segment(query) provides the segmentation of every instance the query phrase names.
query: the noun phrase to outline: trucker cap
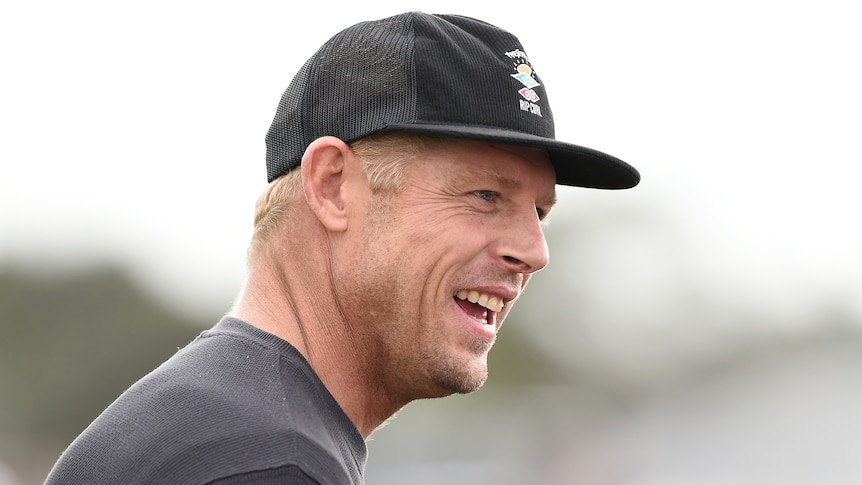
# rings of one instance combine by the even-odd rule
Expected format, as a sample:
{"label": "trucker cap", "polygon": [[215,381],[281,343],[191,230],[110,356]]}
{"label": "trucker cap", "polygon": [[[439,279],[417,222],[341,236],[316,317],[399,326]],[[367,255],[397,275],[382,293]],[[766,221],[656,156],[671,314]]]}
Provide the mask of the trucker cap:
{"label": "trucker cap", "polygon": [[483,21],[463,16],[411,12],[378,20],[358,23],[333,36],[300,69],[281,98],[274,120],[266,136],[268,182],[299,166],[306,147],[320,136],[335,136],[348,143],[372,134],[383,132],[402,132],[494,142],[545,149],[555,169],[557,184],[604,189],[623,189],[638,185],[641,176],[632,166],[612,156],[596,150],[556,140],[552,113],[545,87],[519,40],[509,32]]}

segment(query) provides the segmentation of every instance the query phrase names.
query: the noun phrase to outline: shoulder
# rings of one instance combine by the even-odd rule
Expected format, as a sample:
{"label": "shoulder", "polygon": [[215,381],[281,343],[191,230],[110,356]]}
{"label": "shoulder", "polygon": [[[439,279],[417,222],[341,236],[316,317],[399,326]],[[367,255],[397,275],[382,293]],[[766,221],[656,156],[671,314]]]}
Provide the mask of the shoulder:
{"label": "shoulder", "polygon": [[[59,478],[67,474],[62,483],[130,483],[134,482],[201,483],[217,480],[236,480],[222,483],[260,483],[247,480],[260,474],[275,473],[298,477],[296,483],[353,483],[346,477],[355,476],[357,467],[342,454],[342,437],[327,424],[326,406],[319,406],[318,391],[302,364],[264,343],[237,333],[206,333],[129,389],[104,411],[62,456],[52,475]],[[311,477],[308,482],[300,481],[303,475]]]}

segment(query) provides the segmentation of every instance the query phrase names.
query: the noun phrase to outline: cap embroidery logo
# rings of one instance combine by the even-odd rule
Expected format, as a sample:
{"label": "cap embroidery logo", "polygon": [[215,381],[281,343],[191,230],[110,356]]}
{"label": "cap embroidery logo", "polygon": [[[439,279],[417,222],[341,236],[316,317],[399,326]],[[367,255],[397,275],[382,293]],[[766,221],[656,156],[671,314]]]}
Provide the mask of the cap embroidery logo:
{"label": "cap embroidery logo", "polygon": [[539,101],[540,98],[534,90],[525,87],[519,90],[519,94],[527,100],[530,101],[535,102]]}
{"label": "cap embroidery logo", "polygon": [[510,75],[519,81],[528,88],[532,88],[536,87],[540,85],[532,76],[532,69],[529,65],[525,64],[521,64],[516,67],[517,73]]}
{"label": "cap embroidery logo", "polygon": [[510,76],[517,79],[524,87],[517,91],[523,99],[519,99],[519,106],[522,111],[525,111],[541,117],[542,115],[540,106],[536,104],[540,98],[533,88],[540,86],[540,84],[533,76],[533,69],[529,64],[529,60],[525,52],[519,49],[504,53],[506,56],[514,61],[513,66],[516,72]]}

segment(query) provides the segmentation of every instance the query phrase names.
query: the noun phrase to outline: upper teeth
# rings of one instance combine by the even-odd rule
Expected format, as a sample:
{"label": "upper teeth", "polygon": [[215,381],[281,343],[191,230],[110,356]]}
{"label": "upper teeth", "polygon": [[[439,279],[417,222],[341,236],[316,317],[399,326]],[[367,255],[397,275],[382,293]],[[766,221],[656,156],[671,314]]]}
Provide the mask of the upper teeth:
{"label": "upper teeth", "polygon": [[475,290],[460,290],[456,295],[456,297],[462,300],[466,300],[484,307],[489,310],[496,312],[500,312],[504,305],[503,301],[498,297],[479,292]]}

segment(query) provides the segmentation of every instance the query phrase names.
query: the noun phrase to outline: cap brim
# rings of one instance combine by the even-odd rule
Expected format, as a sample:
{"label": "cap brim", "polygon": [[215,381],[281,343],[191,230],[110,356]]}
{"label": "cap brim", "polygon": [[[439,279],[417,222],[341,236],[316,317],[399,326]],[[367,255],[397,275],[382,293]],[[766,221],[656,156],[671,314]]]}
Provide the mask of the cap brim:
{"label": "cap brim", "polygon": [[640,180],[640,174],[635,168],[620,159],[596,150],[547,138],[520,132],[477,126],[398,123],[389,125],[381,131],[400,131],[421,134],[485,141],[490,141],[547,150],[550,160],[555,168],[557,184],[589,188],[606,189],[626,189],[636,186]]}

